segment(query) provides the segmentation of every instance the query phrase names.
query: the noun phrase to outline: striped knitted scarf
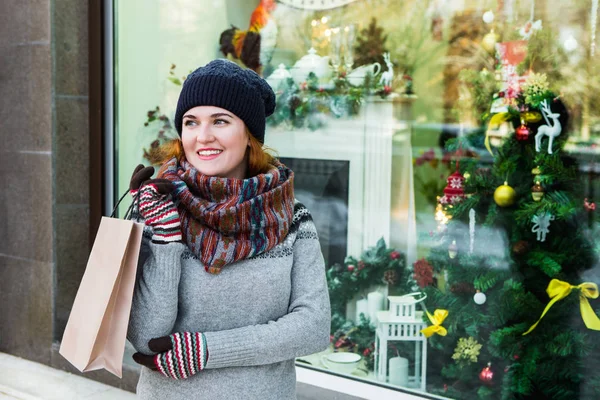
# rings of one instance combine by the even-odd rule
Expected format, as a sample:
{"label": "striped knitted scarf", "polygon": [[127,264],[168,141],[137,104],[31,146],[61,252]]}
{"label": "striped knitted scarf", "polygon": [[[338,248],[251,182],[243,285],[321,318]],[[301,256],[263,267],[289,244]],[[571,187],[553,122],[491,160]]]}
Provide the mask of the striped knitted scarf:
{"label": "striped knitted scarf", "polygon": [[179,162],[174,157],[160,168],[158,177],[168,179],[175,184],[173,196],[176,201],[181,223],[184,242],[203,264],[208,272],[218,274],[224,266],[268,251],[285,239],[293,218],[294,201],[293,182],[293,172],[280,162],[268,172],[244,180],[207,176],[200,173],[186,160]]}

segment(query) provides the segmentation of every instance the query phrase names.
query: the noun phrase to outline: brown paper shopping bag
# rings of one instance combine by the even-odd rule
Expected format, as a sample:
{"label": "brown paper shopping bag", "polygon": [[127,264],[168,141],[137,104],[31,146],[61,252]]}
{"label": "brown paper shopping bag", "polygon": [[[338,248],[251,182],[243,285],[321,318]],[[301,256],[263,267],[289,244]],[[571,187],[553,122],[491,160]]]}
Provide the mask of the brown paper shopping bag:
{"label": "brown paper shopping bag", "polygon": [[103,217],[89,257],[86,269],[78,290],[61,343],[60,354],[82,372],[86,372],[103,368],[121,378],[126,336],[132,301],[138,259],[143,230],[143,224],[127,220]]}

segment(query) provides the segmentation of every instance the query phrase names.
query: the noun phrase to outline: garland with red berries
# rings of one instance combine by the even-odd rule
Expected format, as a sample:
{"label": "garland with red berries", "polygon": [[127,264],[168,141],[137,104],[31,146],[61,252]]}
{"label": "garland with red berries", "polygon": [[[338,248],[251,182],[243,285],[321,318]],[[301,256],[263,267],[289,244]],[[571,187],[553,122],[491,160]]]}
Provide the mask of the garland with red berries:
{"label": "garland with red berries", "polygon": [[327,278],[332,310],[331,337],[335,349],[342,349],[362,354],[367,362],[367,368],[373,369],[375,328],[367,318],[361,317],[361,321],[354,322],[346,319],[346,305],[357,295],[366,296],[367,292],[377,285],[388,285],[389,292],[400,294],[409,293],[415,285],[411,269],[406,267],[406,259],[403,253],[395,249],[387,247],[384,240],[380,239],[376,245],[365,250],[358,259],[351,256],[346,257],[343,265],[335,264],[327,270]]}

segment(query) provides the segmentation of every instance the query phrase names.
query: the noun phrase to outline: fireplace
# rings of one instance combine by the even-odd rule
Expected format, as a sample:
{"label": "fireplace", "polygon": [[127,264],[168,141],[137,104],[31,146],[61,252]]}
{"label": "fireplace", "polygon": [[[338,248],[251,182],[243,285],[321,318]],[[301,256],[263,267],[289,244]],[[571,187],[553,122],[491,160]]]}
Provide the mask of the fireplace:
{"label": "fireplace", "polygon": [[342,264],[347,254],[348,248],[347,238],[348,234],[348,206],[350,161],[282,157],[281,161],[294,171],[294,185],[295,197],[310,210],[318,233],[322,251],[327,267],[336,263]]}
{"label": "fireplace", "polygon": [[265,138],[265,144],[278,152],[280,157],[296,174],[296,197],[306,205],[312,213],[316,224],[328,267],[334,262],[342,262],[347,254],[358,258],[364,250],[382,238],[390,245],[406,253],[409,264],[416,259],[416,235],[412,181],[412,155],[410,141],[410,133],[401,117],[394,117],[393,101],[373,97],[367,99],[356,116],[329,120],[326,126],[314,131],[304,128],[293,128],[284,126],[268,127]]}

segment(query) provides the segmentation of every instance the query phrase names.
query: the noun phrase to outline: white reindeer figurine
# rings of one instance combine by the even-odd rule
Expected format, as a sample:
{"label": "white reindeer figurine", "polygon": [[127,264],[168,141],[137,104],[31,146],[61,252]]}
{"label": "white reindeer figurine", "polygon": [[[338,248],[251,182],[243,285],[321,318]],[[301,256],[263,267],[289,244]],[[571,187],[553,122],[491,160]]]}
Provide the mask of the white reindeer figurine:
{"label": "white reindeer figurine", "polygon": [[[548,153],[553,154],[552,150],[553,142],[554,138],[560,135],[562,127],[559,121],[560,113],[552,113],[552,112],[547,100],[544,100],[541,105],[542,114],[547,124],[539,127],[535,136],[536,147],[536,151],[540,152],[541,145],[541,141],[544,136],[548,136],[549,140]],[[548,117],[552,118],[553,124],[550,123]]]}
{"label": "white reindeer figurine", "polygon": [[394,72],[393,71],[393,64],[390,60],[390,54],[391,53],[387,52],[383,54],[383,56],[387,67],[387,71],[383,72],[381,75],[379,83],[385,86],[391,87],[393,79]]}

